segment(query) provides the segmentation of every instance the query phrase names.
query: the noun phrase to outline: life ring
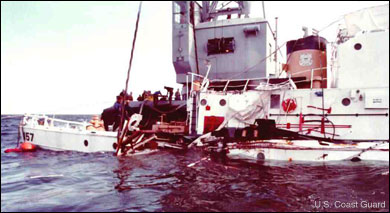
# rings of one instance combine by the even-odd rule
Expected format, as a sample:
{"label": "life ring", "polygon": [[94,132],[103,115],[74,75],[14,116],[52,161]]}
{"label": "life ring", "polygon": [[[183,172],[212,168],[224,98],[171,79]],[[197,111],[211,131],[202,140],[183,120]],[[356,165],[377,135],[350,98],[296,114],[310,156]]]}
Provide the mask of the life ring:
{"label": "life ring", "polygon": [[295,99],[289,99],[291,98],[284,100],[282,103],[283,110],[288,113],[292,112],[293,111],[297,108],[297,104]]}
{"label": "life ring", "polygon": [[142,121],[142,117],[144,117],[140,114],[134,113],[131,117],[129,121],[129,123],[128,130],[131,131],[139,130],[138,125],[139,127],[140,122]]}

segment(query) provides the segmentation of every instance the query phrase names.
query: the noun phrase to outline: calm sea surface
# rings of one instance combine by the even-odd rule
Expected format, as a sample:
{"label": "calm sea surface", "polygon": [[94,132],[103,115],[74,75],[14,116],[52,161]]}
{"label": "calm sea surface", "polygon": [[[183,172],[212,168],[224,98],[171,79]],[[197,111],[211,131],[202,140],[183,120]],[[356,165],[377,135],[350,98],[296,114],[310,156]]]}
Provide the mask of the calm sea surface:
{"label": "calm sea surface", "polygon": [[[389,175],[384,173],[389,171],[388,163],[378,162],[297,163],[293,162],[267,162],[260,164],[233,161],[223,162],[217,158],[202,161],[191,168],[186,166],[208,156],[199,150],[181,151],[166,150],[150,154],[130,157],[115,157],[110,153],[97,153],[89,154],[69,151],[61,152],[42,150],[31,153],[3,153],[6,148],[14,148],[17,140],[17,127],[20,118],[6,118],[2,114],[1,127],[1,211],[34,211],[38,212],[59,211],[235,211],[346,211],[350,212],[371,211],[389,212]],[[55,117],[71,120],[89,120],[90,116],[76,115],[64,115]]]}

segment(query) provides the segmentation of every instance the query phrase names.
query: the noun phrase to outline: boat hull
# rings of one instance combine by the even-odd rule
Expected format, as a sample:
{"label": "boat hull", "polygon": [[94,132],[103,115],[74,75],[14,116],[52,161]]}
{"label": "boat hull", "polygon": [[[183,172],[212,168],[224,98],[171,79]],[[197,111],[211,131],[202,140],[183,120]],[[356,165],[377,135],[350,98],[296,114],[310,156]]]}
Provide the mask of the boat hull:
{"label": "boat hull", "polygon": [[315,161],[319,162],[330,161],[341,161],[345,160],[358,161],[362,160],[379,161],[389,161],[389,143],[385,141],[383,142],[364,142],[351,145],[349,144],[332,144],[322,145],[317,142],[319,141],[284,141],[271,141],[248,145],[231,145],[228,149],[228,157],[233,159],[256,160],[269,160],[292,161]]}
{"label": "boat hull", "polygon": [[42,148],[57,151],[61,150],[66,150],[84,152],[115,152],[117,138],[116,137],[117,132],[110,132],[88,131],[53,129],[37,126],[35,127],[22,127],[22,132],[24,139],[24,141],[28,141]]}

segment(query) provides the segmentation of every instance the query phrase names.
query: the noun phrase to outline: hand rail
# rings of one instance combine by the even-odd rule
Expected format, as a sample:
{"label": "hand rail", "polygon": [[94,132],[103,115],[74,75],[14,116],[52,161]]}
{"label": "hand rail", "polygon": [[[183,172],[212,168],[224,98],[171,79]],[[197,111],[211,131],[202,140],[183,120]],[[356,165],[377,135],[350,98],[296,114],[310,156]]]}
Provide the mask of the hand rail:
{"label": "hand rail", "polygon": [[54,120],[56,122],[62,123],[66,125],[66,127],[69,127],[69,124],[72,124],[82,126],[87,126],[87,123],[83,122],[69,121],[55,118],[51,118],[45,115],[39,115],[29,114],[25,114],[24,117],[24,121],[26,121],[26,118],[30,118],[34,120],[35,121],[39,121],[37,120],[42,118],[45,119],[44,124],[46,124],[49,122],[47,121],[52,121],[51,123],[52,127],[53,125]]}
{"label": "hand rail", "polygon": [[223,92],[226,92],[226,90],[230,82],[230,80],[228,80],[223,90]]}
{"label": "hand rail", "polygon": [[320,70],[327,69],[327,67],[319,67],[321,68],[316,68],[305,70],[298,72],[291,73],[292,76],[295,75],[307,72],[310,72]]}
{"label": "hand rail", "polygon": [[246,91],[247,89],[248,84],[249,82],[249,78],[246,82],[245,86],[244,87],[243,91]]}
{"label": "hand rail", "polygon": [[313,77],[314,69],[311,69],[311,76],[310,87],[312,90],[313,86]]}

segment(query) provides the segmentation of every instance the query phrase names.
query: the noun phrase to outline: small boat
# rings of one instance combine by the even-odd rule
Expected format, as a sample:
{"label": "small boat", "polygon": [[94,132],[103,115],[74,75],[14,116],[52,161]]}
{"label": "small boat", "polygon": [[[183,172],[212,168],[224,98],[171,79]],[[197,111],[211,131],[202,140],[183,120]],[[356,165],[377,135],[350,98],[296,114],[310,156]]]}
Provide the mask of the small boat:
{"label": "small boat", "polygon": [[312,140],[268,140],[264,141],[253,141],[246,144],[234,144],[228,145],[228,151],[229,149],[228,157],[235,159],[243,159],[261,161],[266,159],[270,160],[293,161],[316,161],[320,162],[329,161],[359,161],[363,160],[378,161],[389,161],[389,143],[385,141],[377,142],[368,142],[352,143],[348,144],[344,143],[329,143]]}
{"label": "small boat", "polygon": [[[41,148],[56,151],[62,151],[97,152],[115,152],[118,147],[118,132],[114,131],[106,131],[100,126],[92,126],[99,121],[94,120],[94,115],[90,123],[84,122],[69,121],[55,118],[51,118],[45,115],[37,115],[25,114],[19,126],[23,141],[28,142]],[[186,148],[186,144],[181,136],[185,131],[184,127],[181,123],[172,125],[171,123],[159,122],[153,125],[153,129],[147,130],[141,130],[137,127],[142,117],[138,114],[134,114],[124,125],[129,133],[123,137],[122,147],[118,155],[131,155],[148,154],[157,151],[157,148],[182,149]]]}
{"label": "small boat", "polygon": [[22,118],[21,127],[21,132],[24,141],[27,141],[42,148],[52,150],[68,150],[84,152],[113,152],[116,150],[117,132],[108,131],[88,130],[89,123],[85,122],[81,122],[69,121],[55,118],[51,118],[45,115],[33,115],[27,114]]}

